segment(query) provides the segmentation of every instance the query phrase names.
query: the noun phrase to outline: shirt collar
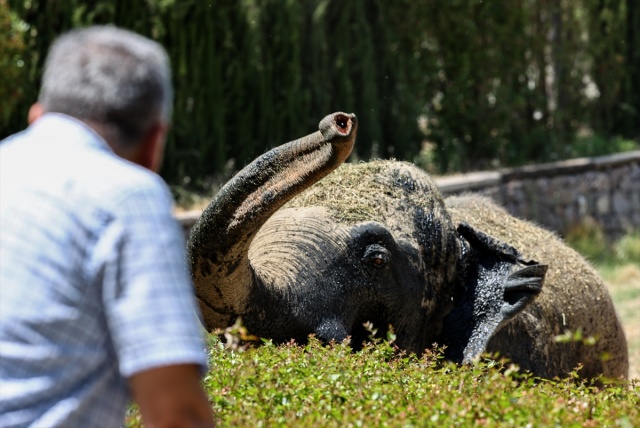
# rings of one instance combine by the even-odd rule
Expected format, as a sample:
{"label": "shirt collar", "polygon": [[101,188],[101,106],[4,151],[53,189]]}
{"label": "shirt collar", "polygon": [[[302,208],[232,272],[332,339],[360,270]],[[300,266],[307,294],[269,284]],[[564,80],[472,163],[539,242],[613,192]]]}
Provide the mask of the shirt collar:
{"label": "shirt collar", "polygon": [[46,113],[30,126],[28,132],[33,136],[37,137],[41,135],[43,140],[63,140],[68,143],[82,144],[97,149],[106,151],[115,154],[113,150],[108,144],[95,130],[85,123],[73,117],[59,113]]}

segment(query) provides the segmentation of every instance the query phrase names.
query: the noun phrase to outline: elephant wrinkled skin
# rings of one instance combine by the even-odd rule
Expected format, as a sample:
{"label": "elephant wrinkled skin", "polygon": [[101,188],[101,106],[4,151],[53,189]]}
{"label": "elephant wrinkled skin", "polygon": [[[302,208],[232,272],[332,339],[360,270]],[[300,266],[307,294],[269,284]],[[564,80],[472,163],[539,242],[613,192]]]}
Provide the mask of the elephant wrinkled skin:
{"label": "elephant wrinkled skin", "polygon": [[[429,175],[409,163],[391,161],[341,165],[351,153],[357,129],[356,116],[337,112],[320,121],[319,131],[271,150],[244,168],[218,192],[194,227],[188,244],[189,262],[205,325],[208,329],[228,327],[239,315],[250,332],[279,342],[293,339],[303,343],[311,333],[325,341],[351,339],[355,347],[369,335],[362,324],[369,321],[382,330],[391,324],[399,347],[419,353],[436,342],[447,347],[446,356],[458,362],[468,361],[488,350],[511,356],[525,368],[545,377],[566,374],[582,361],[587,375],[627,376],[623,364],[603,365],[591,352],[585,361],[579,354],[583,350],[567,345],[566,349],[552,341],[555,334],[561,333],[557,313],[571,314],[570,326],[579,328],[590,315],[576,302],[574,312],[557,306],[583,299],[579,280],[552,286],[535,302],[542,289],[549,263],[554,281],[564,275],[575,278],[582,260],[558,268],[556,259],[528,250],[530,229],[513,230],[506,234],[487,229],[472,216],[466,217],[464,203],[454,208],[456,224],[452,221],[447,206]],[[592,313],[609,317],[607,326],[618,322],[606,292],[601,300],[588,300]],[[606,349],[616,361],[626,360],[626,347]],[[588,277],[583,289],[602,290],[598,277]],[[613,344],[618,338],[616,331],[602,343]],[[567,358],[547,355],[551,352],[568,352]],[[559,243],[561,257],[569,251]]]}

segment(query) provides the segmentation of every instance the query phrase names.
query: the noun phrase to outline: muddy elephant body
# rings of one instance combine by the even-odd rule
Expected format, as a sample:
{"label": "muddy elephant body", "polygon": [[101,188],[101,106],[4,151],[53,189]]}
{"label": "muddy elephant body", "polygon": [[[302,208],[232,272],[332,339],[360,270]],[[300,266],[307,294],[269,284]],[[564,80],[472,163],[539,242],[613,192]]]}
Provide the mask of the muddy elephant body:
{"label": "muddy elephant body", "polygon": [[[546,276],[542,293],[532,303],[497,332],[488,343],[487,352],[497,352],[515,362],[523,369],[547,378],[564,375],[573,368],[581,366],[580,375],[587,378],[595,377],[601,374],[611,378],[626,377],[628,373],[628,350],[623,330],[606,286],[595,270],[575,251],[562,242],[555,234],[531,223],[512,216],[488,198],[475,195],[448,197],[445,201],[453,222],[466,222],[517,248],[525,257],[534,259],[549,266]],[[583,339],[565,340],[553,340],[567,332],[575,333],[579,331]]]}
{"label": "muddy elephant body", "polygon": [[[418,354],[436,342],[447,346],[447,356],[456,361],[468,361],[489,349],[507,353],[502,344],[524,327],[558,308],[538,304],[539,311],[526,311],[541,291],[547,266],[509,243],[463,219],[454,223],[436,186],[427,174],[407,162],[383,161],[341,165],[353,148],[358,121],[353,115],[338,112],[323,119],[318,132],[273,149],[243,169],[215,196],[192,231],[188,246],[190,265],[206,328],[225,328],[240,316],[251,333],[278,341],[305,341],[310,333],[326,341],[350,338],[355,346],[368,335],[362,324],[369,321],[382,330],[392,325],[398,346]],[[521,366],[545,377],[569,373],[579,356],[566,359],[550,358],[539,364],[529,360],[547,354],[555,329],[541,329],[545,337],[522,341],[522,354]],[[622,371],[603,368],[599,372],[614,377],[626,375]],[[611,306],[610,300],[602,300],[599,305]]]}

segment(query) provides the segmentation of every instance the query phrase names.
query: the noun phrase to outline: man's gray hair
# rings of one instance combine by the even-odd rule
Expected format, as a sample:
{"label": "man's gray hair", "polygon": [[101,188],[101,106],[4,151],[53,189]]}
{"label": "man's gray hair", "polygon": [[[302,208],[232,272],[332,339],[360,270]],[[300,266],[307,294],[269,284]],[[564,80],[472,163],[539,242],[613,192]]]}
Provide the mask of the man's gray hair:
{"label": "man's gray hair", "polygon": [[57,39],[52,46],[46,60],[39,101],[45,111],[63,113],[80,119],[97,123],[108,136],[122,145],[131,147],[139,142],[141,137],[159,120],[168,121],[171,113],[172,91],[170,66],[166,51],[160,44],[132,32],[111,26],[94,26],[68,32]]}

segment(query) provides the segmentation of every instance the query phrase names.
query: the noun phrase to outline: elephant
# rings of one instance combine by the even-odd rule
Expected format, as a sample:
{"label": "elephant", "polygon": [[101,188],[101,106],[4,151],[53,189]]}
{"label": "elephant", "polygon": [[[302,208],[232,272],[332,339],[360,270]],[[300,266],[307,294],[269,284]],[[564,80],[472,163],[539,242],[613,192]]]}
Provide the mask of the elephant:
{"label": "elephant", "polygon": [[[579,254],[553,233],[530,222],[514,217],[488,197],[470,194],[451,196],[445,199],[446,207],[454,222],[466,222],[474,227],[490,232],[492,236],[518,248],[527,257],[533,258],[549,266],[544,283],[544,289],[537,299],[495,334],[488,343],[487,352],[499,353],[518,365],[523,370],[535,373],[540,377],[551,378],[566,375],[570,369],[582,365],[579,375],[583,378],[594,378],[601,375],[611,378],[627,378],[629,367],[627,344],[623,329],[606,286],[593,267]],[[567,342],[549,339],[562,335],[566,331],[580,333],[584,339]],[[595,343],[585,338],[595,338]]]}
{"label": "elephant", "polygon": [[[548,266],[521,253],[520,249],[463,219],[455,224],[436,185],[426,172],[406,162],[377,160],[363,163],[344,163],[353,150],[358,124],[356,115],[338,112],[321,119],[318,131],[270,150],[242,169],[216,194],[192,229],[187,245],[188,261],[204,326],[210,330],[227,327],[240,318],[251,334],[279,342],[305,342],[310,334],[326,342],[347,340],[357,349],[370,334],[363,324],[370,321],[383,334],[391,326],[399,348],[419,354],[435,343],[445,346],[447,359],[467,363],[488,350],[510,355],[508,338],[518,334],[509,327],[520,316],[544,318],[546,305],[533,306],[540,311],[525,311],[541,295]],[[549,358],[540,364],[527,360],[527,349],[537,348],[531,359],[546,353],[552,331],[544,328],[545,338],[522,343],[522,365],[536,374],[549,377],[570,372],[579,355],[568,358]],[[611,305],[610,300],[600,300],[599,305]],[[624,376],[620,371],[604,375]],[[566,273],[574,276],[571,265]],[[514,234],[529,232],[514,230]]]}

